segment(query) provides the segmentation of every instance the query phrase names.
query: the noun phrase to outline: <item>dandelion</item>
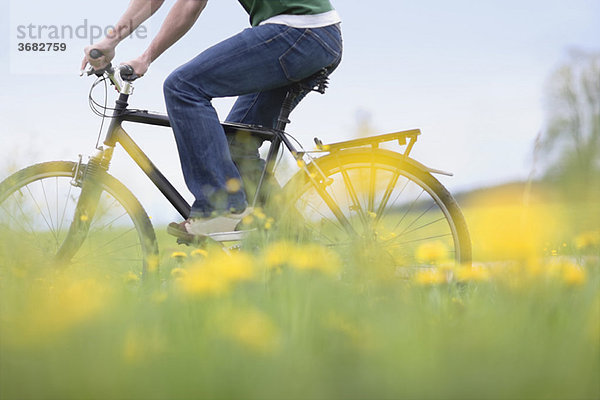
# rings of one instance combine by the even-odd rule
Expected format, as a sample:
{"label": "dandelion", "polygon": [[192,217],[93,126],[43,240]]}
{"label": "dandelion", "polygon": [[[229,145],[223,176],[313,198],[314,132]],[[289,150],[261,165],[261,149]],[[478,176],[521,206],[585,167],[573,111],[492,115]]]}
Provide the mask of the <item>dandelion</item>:
{"label": "dandelion", "polygon": [[149,256],[147,260],[147,268],[148,272],[152,273],[157,271],[159,266],[159,257],[156,255],[151,255],[153,256]]}
{"label": "dandelion", "polygon": [[313,270],[322,272],[329,275],[336,275],[341,269],[341,261],[336,253],[323,246],[315,244],[311,244],[300,246],[287,242],[278,242],[268,246],[264,254],[265,262],[267,268],[274,268],[286,265],[298,270]]}
{"label": "dandelion", "polygon": [[435,241],[422,244],[417,248],[415,256],[418,261],[422,263],[429,263],[433,264],[448,260],[448,250],[445,244],[439,241]]}
{"label": "dandelion", "polygon": [[85,222],[89,220],[89,218],[86,214],[82,214],[80,217],[80,221]]}
{"label": "dandelion", "polygon": [[562,278],[565,283],[569,286],[579,286],[584,284],[586,280],[586,275],[585,270],[577,265],[569,263],[564,265],[563,269]]}
{"label": "dandelion", "polygon": [[442,284],[447,282],[447,275],[445,272],[438,269],[432,269],[419,271],[415,274],[414,280],[418,285],[425,286],[432,286]]}
{"label": "dandelion", "polygon": [[202,249],[196,249],[191,252],[191,256],[195,256],[204,257],[204,258],[208,256],[208,252],[206,250]]}
{"label": "dandelion", "polygon": [[125,283],[134,283],[139,282],[140,278],[139,275],[135,274],[135,273],[130,271],[130,272],[127,273],[124,279],[125,281]]}
{"label": "dandelion", "polygon": [[596,247],[600,247],[600,231],[589,231],[579,234],[574,240],[575,247],[580,250],[590,249]]}
{"label": "dandelion", "polygon": [[240,191],[241,187],[241,181],[235,178],[232,178],[226,181],[226,189],[228,193],[234,193]]}
{"label": "dandelion", "polygon": [[176,251],[171,253],[171,258],[178,259],[176,260],[181,260],[187,257],[187,255],[185,252],[177,251]]}
{"label": "dandelion", "polygon": [[259,220],[264,220],[267,218],[263,211],[259,208],[255,208],[253,212],[254,217],[255,217]]}
{"label": "dandelion", "polygon": [[455,275],[457,280],[467,282],[484,282],[490,280],[490,274],[486,269],[475,267],[462,266],[455,270]]}
{"label": "dandelion", "polygon": [[238,282],[251,280],[255,277],[255,272],[252,258],[242,253],[236,253],[231,255],[225,254],[221,254],[191,266],[183,273],[177,272],[177,283],[178,287],[182,293],[190,295],[219,295],[228,292],[232,285]]}

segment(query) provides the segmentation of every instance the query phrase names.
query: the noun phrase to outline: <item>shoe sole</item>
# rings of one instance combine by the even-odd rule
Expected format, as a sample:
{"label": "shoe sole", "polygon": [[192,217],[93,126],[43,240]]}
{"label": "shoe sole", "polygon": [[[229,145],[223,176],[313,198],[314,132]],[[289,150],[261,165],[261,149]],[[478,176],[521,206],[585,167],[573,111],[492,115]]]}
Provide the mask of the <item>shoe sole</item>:
{"label": "shoe sole", "polygon": [[212,240],[217,242],[236,241],[242,240],[251,232],[255,231],[256,229],[228,232],[220,232],[204,235],[193,235],[182,231],[179,224],[175,223],[171,223],[167,228],[167,233],[177,238],[185,243],[194,244],[202,244],[209,240]]}

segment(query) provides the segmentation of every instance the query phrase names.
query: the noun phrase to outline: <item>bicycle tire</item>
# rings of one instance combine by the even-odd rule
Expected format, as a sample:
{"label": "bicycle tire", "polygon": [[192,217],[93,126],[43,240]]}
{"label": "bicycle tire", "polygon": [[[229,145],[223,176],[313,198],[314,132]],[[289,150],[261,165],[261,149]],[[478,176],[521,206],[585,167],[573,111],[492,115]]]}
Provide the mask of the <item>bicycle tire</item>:
{"label": "bicycle tire", "polygon": [[[61,246],[70,225],[81,189],[71,184],[76,171],[77,162],[55,161],[32,165],[16,172],[0,183],[0,233],[3,237],[1,250],[5,258],[12,254],[17,265],[30,264],[51,264],[53,256]],[[158,272],[158,248],[155,234],[151,221],[139,201],[122,183],[107,173],[102,173],[92,178],[102,189],[100,209],[90,222],[91,228],[82,247],[67,264],[72,265],[97,266],[104,276],[129,276],[129,279],[145,278]],[[85,165],[81,165],[79,169],[84,170]]]}
{"label": "bicycle tire", "polygon": [[[423,232],[435,228],[441,231],[430,233],[431,237],[407,237],[403,258],[392,263],[396,267],[405,266],[428,267],[451,264],[456,265],[471,265],[471,243],[466,221],[456,201],[445,187],[431,174],[400,154],[383,149],[356,148],[341,150],[319,158],[307,166],[307,172],[301,171],[286,184],[283,192],[289,205],[293,204],[296,210],[291,215],[301,215],[305,228],[308,224],[311,238],[334,247],[348,245],[342,252],[356,257],[355,249],[378,251],[382,249],[381,244],[393,240],[399,243],[397,238],[411,234],[416,235],[415,220],[422,226]],[[355,237],[345,236],[329,227],[327,234],[323,233],[327,227],[336,223],[343,225],[310,180],[317,181],[335,203],[342,204],[338,209],[356,232]],[[396,199],[408,197],[404,203],[390,204],[396,216],[402,212],[407,223],[397,223],[395,232],[381,228],[389,222],[381,222],[391,218],[390,211],[386,208],[395,195]],[[358,180],[365,178],[363,183],[355,184],[369,187],[367,192],[385,192],[366,196],[351,195],[347,181]],[[321,202],[326,211],[316,210],[321,214],[311,218],[308,214],[318,207],[306,200],[310,207],[302,203],[311,191],[314,198]],[[377,183],[377,176],[390,176],[383,186],[385,190]],[[376,256],[378,260],[392,257],[387,249]],[[414,200],[405,193],[408,187],[415,191]],[[439,254],[441,245],[446,246],[447,254]],[[397,235],[392,239],[385,239],[386,234]],[[359,216],[359,208],[363,208],[363,216]],[[425,214],[432,222],[426,223]],[[412,227],[408,222],[413,217]],[[374,219],[375,223],[369,222],[369,218]]]}

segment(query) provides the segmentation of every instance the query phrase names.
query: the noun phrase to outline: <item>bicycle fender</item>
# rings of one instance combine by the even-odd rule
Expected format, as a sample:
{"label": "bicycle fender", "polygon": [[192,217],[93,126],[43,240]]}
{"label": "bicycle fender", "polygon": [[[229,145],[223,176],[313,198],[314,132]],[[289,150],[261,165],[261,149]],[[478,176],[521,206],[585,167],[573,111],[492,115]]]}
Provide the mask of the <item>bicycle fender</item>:
{"label": "bicycle fender", "polygon": [[425,165],[409,157],[405,157],[406,163],[407,161],[410,165],[411,164],[417,168],[424,170],[432,174],[435,174],[449,176],[453,176],[455,175],[451,172],[446,171],[432,168]]}

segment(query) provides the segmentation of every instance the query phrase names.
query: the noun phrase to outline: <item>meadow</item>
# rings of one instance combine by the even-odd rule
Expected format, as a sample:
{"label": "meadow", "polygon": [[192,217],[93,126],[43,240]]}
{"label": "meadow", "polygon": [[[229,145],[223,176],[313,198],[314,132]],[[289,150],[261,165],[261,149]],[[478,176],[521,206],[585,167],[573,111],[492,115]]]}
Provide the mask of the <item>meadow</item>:
{"label": "meadow", "polygon": [[[215,247],[203,249],[176,245],[162,227],[156,227],[161,247],[160,278],[148,283],[130,271],[108,276],[102,273],[102,259],[94,260],[95,268],[50,269],[28,263],[26,259],[0,263],[0,398],[108,399],[113,398],[391,398],[598,399],[600,394],[600,208],[594,201],[566,200],[542,187],[510,186],[477,192],[460,201],[472,234],[474,266],[444,267],[413,271],[380,271],[376,259],[348,260],[331,249],[312,243],[291,242],[264,229],[239,250],[225,252]],[[0,260],[14,259],[20,248],[3,248]],[[348,276],[346,270],[360,271]]]}

